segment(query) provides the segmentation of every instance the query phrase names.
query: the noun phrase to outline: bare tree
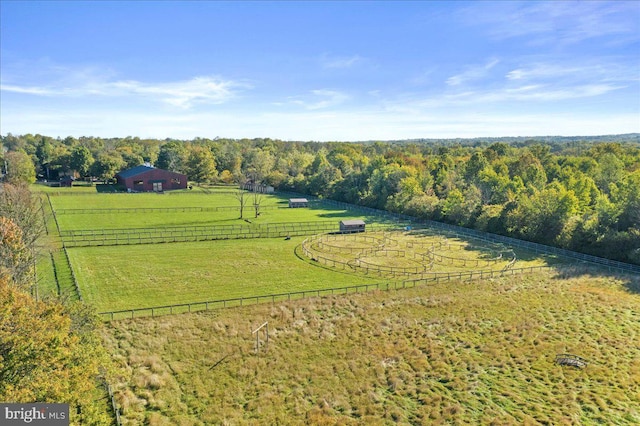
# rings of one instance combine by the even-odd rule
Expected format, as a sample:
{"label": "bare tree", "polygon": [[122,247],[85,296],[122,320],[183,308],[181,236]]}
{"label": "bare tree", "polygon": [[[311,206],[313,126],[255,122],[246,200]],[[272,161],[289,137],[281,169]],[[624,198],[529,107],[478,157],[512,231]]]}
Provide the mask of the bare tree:
{"label": "bare tree", "polygon": [[255,186],[254,185],[253,200],[253,205],[255,212],[255,217],[257,218],[260,214],[260,206],[264,198],[262,193],[257,191]]}
{"label": "bare tree", "polygon": [[235,194],[235,196],[239,203],[240,207],[240,219],[243,219],[243,214],[247,201],[247,193],[241,186]]}

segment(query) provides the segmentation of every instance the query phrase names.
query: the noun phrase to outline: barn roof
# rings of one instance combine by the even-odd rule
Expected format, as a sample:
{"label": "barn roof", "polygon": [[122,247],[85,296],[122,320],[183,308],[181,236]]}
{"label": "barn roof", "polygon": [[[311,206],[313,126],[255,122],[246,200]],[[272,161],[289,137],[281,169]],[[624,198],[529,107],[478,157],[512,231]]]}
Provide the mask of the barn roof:
{"label": "barn roof", "polygon": [[146,172],[154,169],[154,167],[147,166],[143,165],[140,165],[120,172],[116,175],[118,175],[123,178],[128,178],[142,174]]}
{"label": "barn roof", "polygon": [[355,219],[351,220],[342,220],[340,223],[346,226],[364,225],[366,223],[362,220],[358,219]]}

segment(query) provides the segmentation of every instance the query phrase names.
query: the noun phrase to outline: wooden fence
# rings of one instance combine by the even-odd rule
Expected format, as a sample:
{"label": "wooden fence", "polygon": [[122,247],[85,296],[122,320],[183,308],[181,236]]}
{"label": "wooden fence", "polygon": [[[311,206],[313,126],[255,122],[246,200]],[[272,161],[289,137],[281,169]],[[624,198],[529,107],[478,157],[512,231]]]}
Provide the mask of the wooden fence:
{"label": "wooden fence", "polygon": [[70,271],[71,275],[72,282],[77,295],[80,301],[83,301],[83,299],[74,270],[71,264],[71,262],[66,247],[63,247],[64,254]]}
{"label": "wooden fence", "polygon": [[120,410],[117,404],[111,387],[108,382],[105,381],[104,384],[105,385],[113,412],[116,424],[116,426],[121,426],[122,424],[121,418],[120,415]]}
{"label": "wooden fence", "polygon": [[[338,221],[317,221],[315,222],[299,222],[277,223],[245,225],[199,226],[147,228],[105,229],[79,230],[61,231],[60,235],[65,247],[104,246],[177,242],[189,242],[231,239],[272,238],[291,236],[297,236],[339,231]],[[371,229],[382,229],[388,225],[371,225]]]}
{"label": "wooden fence", "polygon": [[[394,288],[394,283],[375,283],[344,287],[310,290],[273,294],[242,297],[190,303],[167,305],[144,308],[137,308],[125,310],[102,312],[98,314],[107,320],[142,317],[191,312],[203,311],[233,307],[239,307],[268,302],[272,303],[306,298],[311,297],[318,297],[337,294],[357,293],[369,291],[374,289],[387,290]],[[396,288],[402,288],[396,283]]]}
{"label": "wooden fence", "polygon": [[[168,213],[191,212],[209,212],[232,211],[239,211],[239,206],[196,207],[149,207],[127,208],[88,208],[60,209],[56,210],[56,214],[64,214],[68,215],[73,214],[129,214],[152,213]],[[287,205],[259,205],[259,211],[282,209],[288,209]],[[253,205],[248,206],[253,209]]]}
{"label": "wooden fence", "polygon": [[398,281],[393,281],[344,287],[309,290],[274,294],[250,296],[226,299],[140,308],[102,312],[98,314],[106,321],[122,319],[145,317],[152,317],[171,314],[187,313],[253,305],[268,302],[272,303],[333,295],[362,293],[374,290],[388,291],[404,289],[456,280],[465,280],[489,278],[553,269],[547,265],[514,269],[506,271],[475,271],[455,273],[443,273],[433,277]]}
{"label": "wooden fence", "polygon": [[[495,243],[502,243],[506,245],[528,250],[537,253],[556,255],[570,259],[599,265],[609,269],[640,274],[640,265],[636,265],[603,258],[560,248],[514,238],[501,235],[484,232],[445,223],[433,221],[371,208],[332,200],[323,199],[321,201],[344,209],[372,215],[376,214],[396,220],[401,221],[405,221],[413,226],[428,228],[434,230],[443,230],[455,233],[460,237],[464,237],[477,239]],[[304,196],[313,201],[318,200],[306,195],[298,195],[299,196]]]}

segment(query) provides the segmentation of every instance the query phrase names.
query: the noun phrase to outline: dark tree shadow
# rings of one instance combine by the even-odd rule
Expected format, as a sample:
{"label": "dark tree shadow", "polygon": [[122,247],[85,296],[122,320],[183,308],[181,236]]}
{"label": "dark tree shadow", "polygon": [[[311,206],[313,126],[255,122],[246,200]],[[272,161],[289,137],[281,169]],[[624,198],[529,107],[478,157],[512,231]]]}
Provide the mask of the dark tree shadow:
{"label": "dark tree shadow", "polygon": [[95,184],[96,192],[101,193],[112,193],[125,192],[125,191],[122,187],[112,184]]}
{"label": "dark tree shadow", "polygon": [[327,213],[323,213],[318,215],[319,217],[328,218],[341,218],[350,217],[354,216],[347,211],[336,211],[338,212]]}
{"label": "dark tree shadow", "polygon": [[622,281],[622,285],[628,292],[636,295],[640,295],[640,275],[634,273],[589,263],[573,261],[573,264],[569,258],[565,263],[557,265],[554,268],[556,273],[554,277],[559,279],[580,278],[610,278]]}

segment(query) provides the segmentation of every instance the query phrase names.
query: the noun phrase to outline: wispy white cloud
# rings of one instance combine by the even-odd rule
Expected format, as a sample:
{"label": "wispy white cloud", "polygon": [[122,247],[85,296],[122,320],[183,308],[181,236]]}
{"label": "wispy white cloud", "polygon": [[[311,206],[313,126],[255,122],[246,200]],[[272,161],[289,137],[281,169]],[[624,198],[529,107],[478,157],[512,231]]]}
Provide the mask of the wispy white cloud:
{"label": "wispy white cloud", "polygon": [[461,73],[455,75],[448,78],[446,82],[449,86],[458,86],[464,83],[481,79],[488,75],[489,71],[496,65],[500,62],[498,59],[492,59],[483,65],[467,67],[467,69]]}
{"label": "wispy white cloud", "polygon": [[320,62],[323,68],[332,69],[339,69],[350,68],[364,61],[364,58],[357,54],[350,56],[334,56],[324,55],[320,58]]}
{"label": "wispy white cloud", "polygon": [[4,84],[0,84],[0,91],[3,91],[16,93],[33,95],[46,96],[51,96],[56,95],[60,93],[51,89],[42,87],[33,87],[10,85]]}
{"label": "wispy white cloud", "polygon": [[190,80],[164,83],[151,84],[147,84],[136,81],[121,81],[112,83],[106,88],[113,88],[116,92],[120,92],[124,94],[135,94],[159,99],[164,102],[182,108],[188,108],[197,103],[218,104],[224,103],[235,96],[235,90],[241,87],[247,87],[247,85],[211,77],[196,77]]}
{"label": "wispy white cloud", "polygon": [[[484,106],[517,103],[564,101],[595,97],[625,88],[627,86],[614,84],[600,83],[596,84],[587,84],[575,85],[568,87],[554,86],[542,84],[530,84],[526,85],[502,87],[491,90],[470,90],[453,93],[443,93],[431,96],[425,99],[415,99],[410,102],[404,102],[404,105],[412,105],[418,108],[437,108],[480,105]],[[391,101],[388,105],[394,105]]]}
{"label": "wispy white cloud", "polygon": [[640,80],[640,75],[638,72],[636,62],[629,66],[624,64],[623,60],[613,61],[605,61],[601,59],[598,63],[584,64],[562,64],[557,62],[553,63],[534,63],[516,68],[508,72],[505,76],[508,80],[517,81],[557,81],[561,79],[566,79],[573,82],[582,81],[636,81]]}
{"label": "wispy white cloud", "polygon": [[325,109],[339,105],[350,99],[349,95],[341,91],[325,89],[311,90],[311,96],[306,96],[302,98],[296,98],[292,99],[292,103],[299,105],[308,110],[314,110]]}
{"label": "wispy white cloud", "polygon": [[0,91],[39,96],[57,97],[90,97],[94,96],[113,97],[125,97],[144,98],[165,103],[177,107],[186,109],[198,104],[220,104],[226,102],[235,97],[239,89],[246,89],[251,86],[246,83],[208,76],[197,77],[187,80],[169,82],[147,83],[134,80],[121,80],[109,81],[99,77],[85,76],[71,81],[68,77],[63,81],[57,81],[47,84],[38,85],[0,84]]}
{"label": "wispy white cloud", "polygon": [[548,62],[537,61],[533,62],[523,62],[509,70],[506,64],[501,64],[499,72],[493,68],[498,64],[498,60],[492,60],[483,65],[468,68],[465,72],[451,77],[446,81],[448,88],[434,91],[418,100],[419,96],[412,96],[409,104],[414,101],[422,107],[455,106],[492,103],[490,104],[525,102],[544,102],[574,100],[601,96],[622,89],[636,90],[640,96],[638,65],[618,58],[596,59],[581,63],[565,63],[557,60],[552,63],[550,57]]}
{"label": "wispy white cloud", "polygon": [[504,39],[518,37],[528,37],[527,44],[572,44],[603,37],[615,36],[617,44],[640,40],[640,3],[633,1],[540,1],[538,2],[501,2],[490,4],[483,2],[477,3],[465,9],[461,15],[468,24],[485,26],[489,34],[498,39]]}

